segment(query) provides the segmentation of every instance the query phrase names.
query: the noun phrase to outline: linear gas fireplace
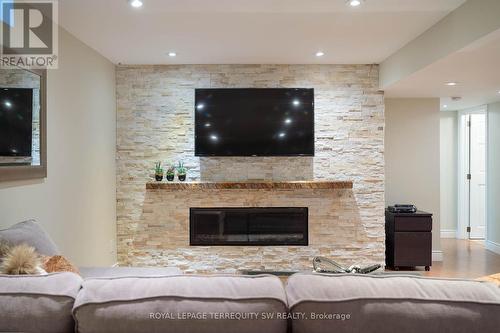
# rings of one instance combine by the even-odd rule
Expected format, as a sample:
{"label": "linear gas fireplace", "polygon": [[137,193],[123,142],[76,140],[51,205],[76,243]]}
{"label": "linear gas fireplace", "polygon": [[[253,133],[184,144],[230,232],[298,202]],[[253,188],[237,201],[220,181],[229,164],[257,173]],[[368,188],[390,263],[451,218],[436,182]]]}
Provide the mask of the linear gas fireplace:
{"label": "linear gas fireplace", "polygon": [[190,208],[190,245],[212,245],[217,246],[226,245],[308,245],[308,208],[304,207],[283,208],[271,207],[262,208]]}

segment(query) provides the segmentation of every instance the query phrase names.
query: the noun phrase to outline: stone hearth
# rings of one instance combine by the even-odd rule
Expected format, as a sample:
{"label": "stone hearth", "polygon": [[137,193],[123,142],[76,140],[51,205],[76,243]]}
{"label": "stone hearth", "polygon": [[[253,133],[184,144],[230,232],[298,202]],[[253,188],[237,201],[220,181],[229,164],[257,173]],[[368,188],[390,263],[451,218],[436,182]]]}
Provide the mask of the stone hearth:
{"label": "stone hearth", "polygon": [[[381,263],[383,259],[377,246],[373,246],[373,239],[360,222],[359,211],[348,182],[300,182],[304,186],[296,187],[300,183],[289,182],[290,188],[285,188],[287,182],[278,182],[282,188],[274,189],[268,181],[258,189],[227,188],[229,183],[219,183],[223,189],[217,188],[215,183],[151,183],[147,184],[146,196],[140,221],[136,227],[136,237],[129,243],[130,251],[128,264],[142,266],[176,266],[188,272],[235,272],[241,270],[310,270],[312,257],[319,255],[327,256],[348,264],[353,262],[372,263]],[[189,207],[221,207],[309,207],[309,246],[189,246]],[[327,184],[331,184],[332,188],[317,188]]]}

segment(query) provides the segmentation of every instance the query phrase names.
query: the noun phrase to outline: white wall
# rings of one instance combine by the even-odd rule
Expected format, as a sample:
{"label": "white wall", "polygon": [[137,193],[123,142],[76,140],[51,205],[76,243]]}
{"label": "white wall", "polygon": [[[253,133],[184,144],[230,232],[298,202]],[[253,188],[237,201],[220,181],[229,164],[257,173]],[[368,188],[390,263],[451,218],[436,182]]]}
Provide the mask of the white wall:
{"label": "white wall", "polygon": [[498,103],[488,105],[488,148],[487,187],[487,239],[486,244],[487,248],[500,254],[500,209],[499,205],[500,201],[500,120],[500,102]]}
{"label": "white wall", "polygon": [[419,36],[407,44],[383,61],[380,66],[380,88],[385,89],[402,79],[449,55],[462,49],[488,34],[492,33],[500,28],[500,22],[498,18],[500,13],[500,0],[469,0],[450,13],[437,23]]}
{"label": "white wall", "polygon": [[385,135],[385,153],[386,166],[385,170],[386,184],[386,205],[398,203],[411,203],[416,205],[419,209],[433,214],[433,251],[440,251],[440,122],[439,99],[435,98],[419,99],[385,99],[386,130]]}
{"label": "white wall", "polygon": [[115,158],[116,129],[115,112],[115,68],[113,64],[61,28],[59,35],[59,68],[48,72],[48,104],[47,108],[48,142],[48,177],[44,180],[7,183],[0,183],[0,227],[7,227],[17,222],[31,218],[37,219],[50,234],[65,255],[78,265],[110,265],[116,261],[115,246],[116,231]]}
{"label": "white wall", "polygon": [[457,185],[458,161],[458,115],[454,110],[449,112],[440,112],[440,192],[441,236],[447,238],[455,238],[457,227],[457,211],[458,189]]}

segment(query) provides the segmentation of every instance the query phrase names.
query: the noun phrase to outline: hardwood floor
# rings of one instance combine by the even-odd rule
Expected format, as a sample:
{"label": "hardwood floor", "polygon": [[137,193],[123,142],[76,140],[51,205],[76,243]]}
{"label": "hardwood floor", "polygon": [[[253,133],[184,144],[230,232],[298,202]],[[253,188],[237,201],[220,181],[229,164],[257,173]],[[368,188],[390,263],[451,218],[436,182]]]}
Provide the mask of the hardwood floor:
{"label": "hardwood floor", "polygon": [[442,239],[441,244],[443,252],[443,262],[433,262],[430,272],[422,272],[424,276],[443,277],[470,278],[474,279],[491,274],[500,273],[500,255],[485,249],[482,241],[476,241],[449,239]]}

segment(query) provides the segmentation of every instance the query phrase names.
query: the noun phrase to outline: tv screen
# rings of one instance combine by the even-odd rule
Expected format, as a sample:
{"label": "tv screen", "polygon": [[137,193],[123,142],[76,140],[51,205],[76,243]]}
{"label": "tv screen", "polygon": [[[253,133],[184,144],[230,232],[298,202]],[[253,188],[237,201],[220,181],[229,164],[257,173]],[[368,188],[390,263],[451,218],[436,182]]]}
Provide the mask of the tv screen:
{"label": "tv screen", "polygon": [[32,144],[32,122],[33,100],[33,93],[32,89],[16,88],[0,88],[0,156],[18,156],[27,157],[31,156]]}
{"label": "tv screen", "polygon": [[195,156],[314,156],[314,89],[284,88],[267,89],[263,88],[254,88],[250,89],[195,89]]}

